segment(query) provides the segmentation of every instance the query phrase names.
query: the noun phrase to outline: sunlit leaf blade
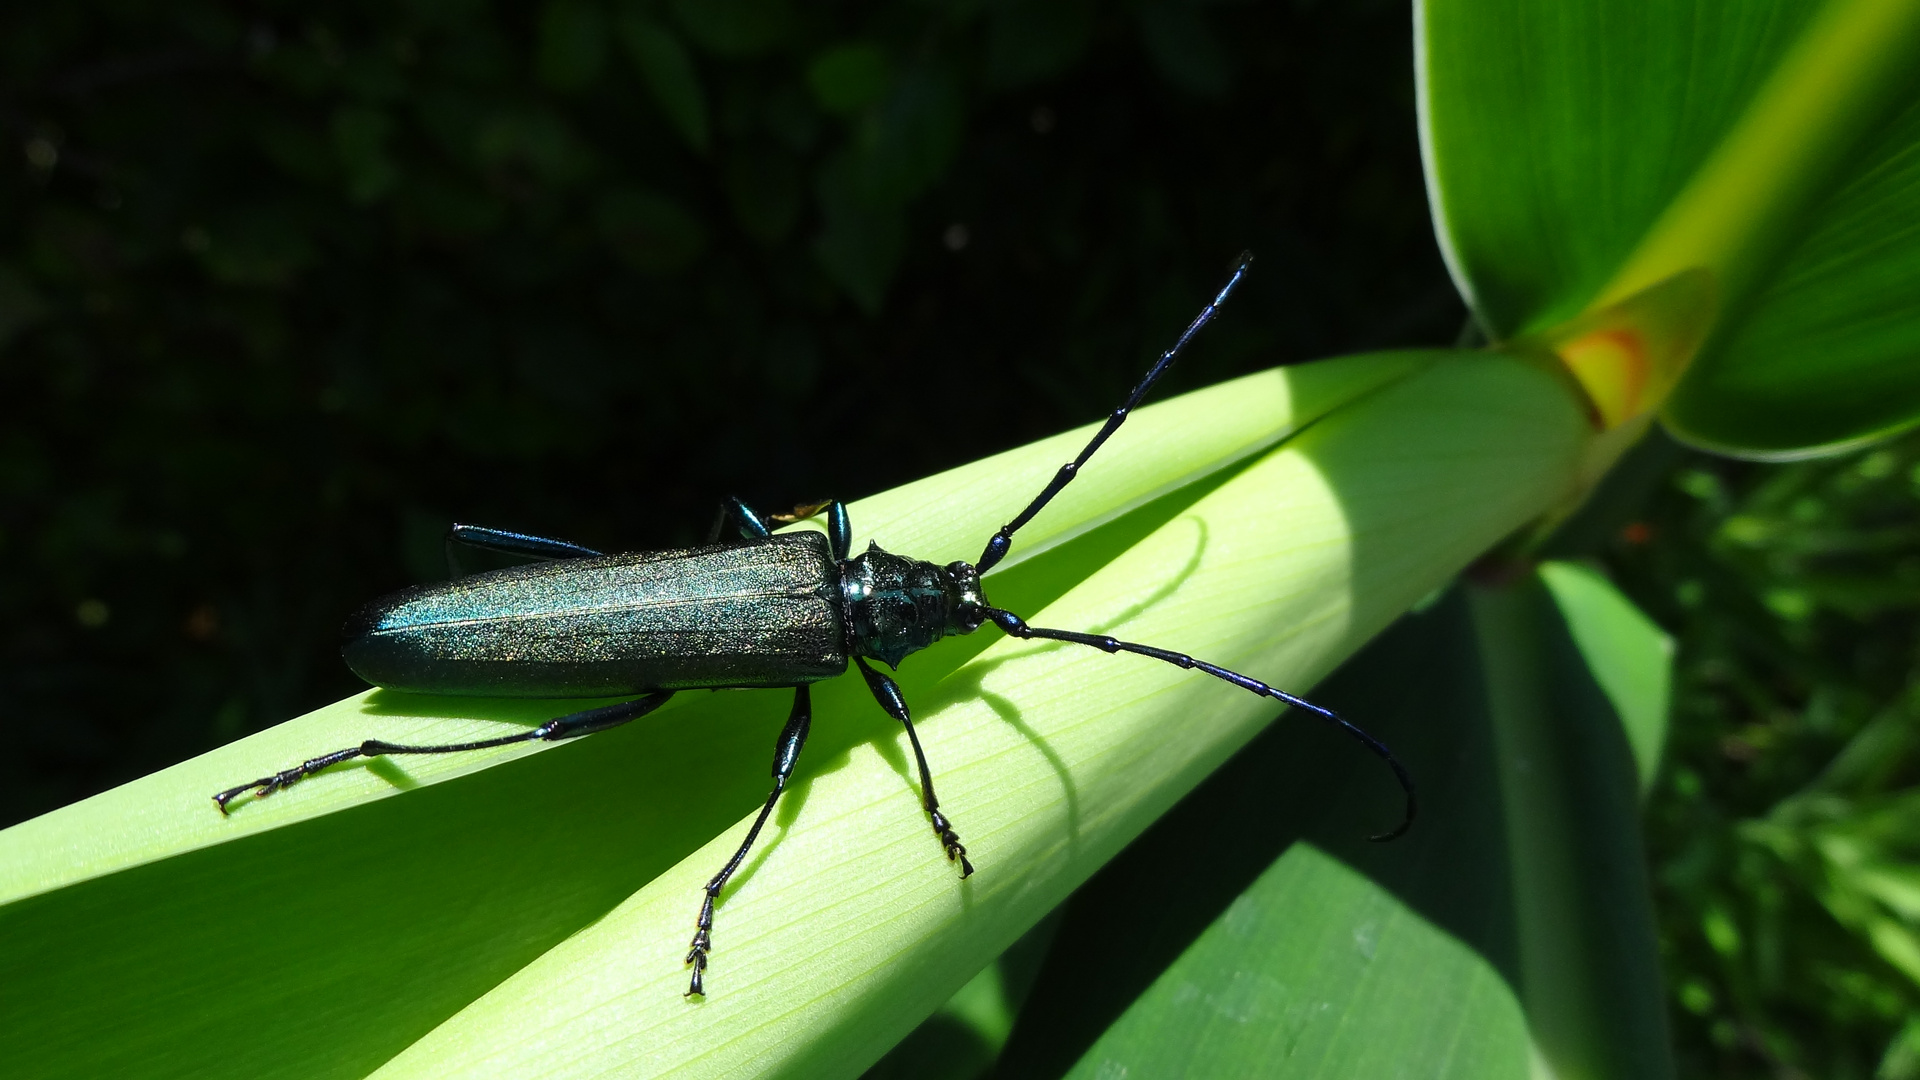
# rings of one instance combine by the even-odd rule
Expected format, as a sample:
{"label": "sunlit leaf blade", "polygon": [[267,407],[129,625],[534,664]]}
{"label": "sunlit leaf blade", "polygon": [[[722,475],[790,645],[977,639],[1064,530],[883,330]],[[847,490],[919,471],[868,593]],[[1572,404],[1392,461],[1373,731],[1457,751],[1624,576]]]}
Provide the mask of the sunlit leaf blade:
{"label": "sunlit leaf blade", "polygon": [[[1436,1076],[1656,1077],[1669,1074],[1649,896],[1638,850],[1632,767],[1619,727],[1546,592],[1531,579],[1506,590],[1458,589],[1434,607],[1405,619],[1329,679],[1321,695],[1351,716],[1366,716],[1421,775],[1427,810],[1422,829],[1389,846],[1360,842],[1355,825],[1382,796],[1359,763],[1332,756],[1336,741],[1290,730],[1266,733],[1077,895],[999,1072],[1009,1080],[1058,1074],[1077,1057],[1072,1075]],[[1191,940],[1171,959],[1168,939]]]}
{"label": "sunlit leaf blade", "polygon": [[[769,754],[786,706],[783,694],[687,694],[633,727],[534,753],[510,751],[339,768],[221,818],[208,798],[214,791],[371,735],[420,743],[472,737],[534,722],[569,707],[568,703],[459,700],[376,693],[332,706],[0,834],[0,1059],[29,1076],[158,1075],[359,1076],[717,835],[764,798]],[[1152,526],[1120,522],[1040,559],[1034,553],[1254,453],[1341,404],[1421,367],[1426,356],[1397,353],[1255,375],[1140,411],[1087,474],[1026,532],[993,587],[1006,601],[1041,606]],[[942,560],[977,557],[981,543],[1084,442],[1086,430],[1019,449],[853,505],[855,528],[897,550]],[[889,721],[850,687],[828,686],[801,779],[863,743],[890,734]],[[902,679],[913,694],[989,643],[987,633],[913,659]]]}
{"label": "sunlit leaf blade", "polygon": [[1538,571],[1590,673],[1617,715],[1631,749],[1642,796],[1649,791],[1657,772],[1666,736],[1671,693],[1674,641],[1598,571],[1579,562],[1543,562]]}
{"label": "sunlit leaf blade", "polygon": [[1574,316],[1611,281],[1641,240],[1708,158],[1819,5],[1805,0],[1691,4],[1624,4],[1598,0],[1420,0],[1414,13],[1421,134],[1436,232],[1456,282],[1488,332],[1497,339],[1540,329]]}
{"label": "sunlit leaf blade", "polygon": [[[944,801],[981,871],[959,884],[917,813],[902,738],[882,735],[820,760],[767,846],[721,908],[710,997],[694,1005],[679,999],[693,900],[746,821],[526,968],[389,1063],[380,1076],[547,1075],[849,1075],[863,1069],[1267,721],[1276,711],[1261,700],[1164,665],[1082,649],[1000,641],[939,685],[914,688]],[[1302,687],[1495,540],[1567,494],[1592,435],[1565,383],[1521,360],[1463,353],[1339,410],[1191,504],[1031,619],[1040,624],[1089,627],[1192,651],[1279,682]],[[835,701],[827,715],[869,709],[854,694]],[[1398,807],[1389,799],[1369,825],[1388,825]]]}
{"label": "sunlit leaf blade", "polygon": [[1701,357],[1666,412],[1668,423],[1693,442],[1745,454],[1778,456],[1835,448],[1897,430],[1920,420],[1920,247],[1920,104],[1913,104],[1877,135],[1844,184],[1810,213],[1799,240],[1756,293],[1720,343]]}

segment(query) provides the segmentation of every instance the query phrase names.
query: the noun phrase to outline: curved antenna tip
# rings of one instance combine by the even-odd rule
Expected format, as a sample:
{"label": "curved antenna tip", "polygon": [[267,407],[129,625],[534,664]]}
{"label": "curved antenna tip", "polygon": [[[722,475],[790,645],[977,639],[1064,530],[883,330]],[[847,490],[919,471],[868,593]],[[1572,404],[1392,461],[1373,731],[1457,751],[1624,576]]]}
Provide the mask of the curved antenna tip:
{"label": "curved antenna tip", "polygon": [[1373,835],[1368,837],[1369,842],[1378,843],[1385,843],[1395,841],[1407,833],[1413,826],[1417,813],[1417,805],[1410,794],[1402,822],[1393,829],[1385,833]]}

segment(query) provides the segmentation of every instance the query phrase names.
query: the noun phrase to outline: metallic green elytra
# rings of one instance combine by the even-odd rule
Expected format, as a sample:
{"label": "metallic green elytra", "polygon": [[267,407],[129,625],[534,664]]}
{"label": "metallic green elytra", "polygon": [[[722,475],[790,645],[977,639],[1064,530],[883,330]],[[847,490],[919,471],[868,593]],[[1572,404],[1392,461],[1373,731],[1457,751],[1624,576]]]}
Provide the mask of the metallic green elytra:
{"label": "metallic green elytra", "polygon": [[405,590],[366,605],[348,622],[343,657],[358,676],[380,687],[431,694],[531,697],[601,696],[711,687],[788,687],[840,675],[850,659],[841,574],[823,533],[805,532],[770,537],[754,545],[717,545],[688,550],[603,556],[523,565]]}

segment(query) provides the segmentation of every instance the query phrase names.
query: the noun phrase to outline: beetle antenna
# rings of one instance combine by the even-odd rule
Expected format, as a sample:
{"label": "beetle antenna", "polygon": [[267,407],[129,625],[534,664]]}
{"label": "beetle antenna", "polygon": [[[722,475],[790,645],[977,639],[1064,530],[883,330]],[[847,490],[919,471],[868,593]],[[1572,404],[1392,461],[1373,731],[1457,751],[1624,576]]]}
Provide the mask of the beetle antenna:
{"label": "beetle antenna", "polygon": [[1118,640],[1113,637],[1031,626],[1014,613],[986,607],[985,615],[1008,634],[1016,638],[1056,640],[1090,646],[1109,653],[1128,652],[1153,658],[1184,669],[1198,670],[1261,696],[1268,697],[1313,714],[1361,742],[1392,769],[1405,795],[1405,810],[1401,823],[1389,832],[1369,837],[1374,842],[1392,841],[1405,833],[1413,825],[1418,807],[1415,785],[1409,772],[1385,744],[1332,711],[1242,674],[1176,652]]}
{"label": "beetle antenna", "polygon": [[1025,525],[1075,478],[1079,470],[1120,426],[1153,386],[1170,367],[1194,335],[1211,320],[1247,271],[1252,260],[1251,252],[1242,252],[1229,277],[1212,302],[1205,306],[1171,348],[1165,351],[1135,387],[1125,402],[1110,414],[1105,423],[1073,461],[1062,466],[1043,491],[1018,515],[991,537],[976,565],[982,575],[1003,559],[1010,549],[1012,534]]}

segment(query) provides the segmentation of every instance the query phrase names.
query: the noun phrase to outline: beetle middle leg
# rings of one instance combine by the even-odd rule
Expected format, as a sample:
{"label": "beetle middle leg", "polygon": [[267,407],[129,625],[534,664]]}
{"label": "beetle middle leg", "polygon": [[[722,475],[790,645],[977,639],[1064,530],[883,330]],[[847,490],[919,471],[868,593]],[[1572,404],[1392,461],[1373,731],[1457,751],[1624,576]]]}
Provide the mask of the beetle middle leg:
{"label": "beetle middle leg", "polygon": [[884,673],[875,670],[861,657],[854,657],[871,691],[883,709],[905,727],[915,756],[921,781],[924,808],[950,862],[958,862],[963,880],[974,872],[965,850],[951,824],[941,810],[935,793],[927,760],[910,717],[909,711],[896,682]]}
{"label": "beetle middle leg", "polygon": [[582,736],[616,727],[653,711],[672,696],[673,691],[656,691],[638,699],[580,711],[552,719],[530,730],[513,735],[462,743],[419,746],[396,744],[370,738],[358,745],[316,757],[272,775],[222,791],[212,797],[222,814],[227,815],[230,801],[248,791],[261,798],[281,790],[332,765],[357,758],[387,755],[457,753],[533,741],[558,741]]}
{"label": "beetle middle leg", "polygon": [[734,854],[723,867],[707,884],[694,935],[685,962],[692,967],[690,987],[685,996],[704,996],[703,978],[712,946],[711,934],[716,900],[727,883],[744,861],[759,833],[770,816],[792,773],[810,729],[811,717],[810,690],[806,684],[795,687],[795,697],[790,716],[779,738],[772,768],[774,786],[748,833]]}

